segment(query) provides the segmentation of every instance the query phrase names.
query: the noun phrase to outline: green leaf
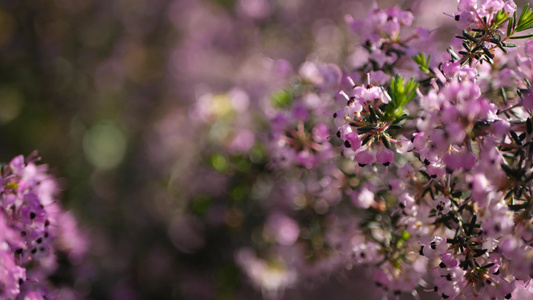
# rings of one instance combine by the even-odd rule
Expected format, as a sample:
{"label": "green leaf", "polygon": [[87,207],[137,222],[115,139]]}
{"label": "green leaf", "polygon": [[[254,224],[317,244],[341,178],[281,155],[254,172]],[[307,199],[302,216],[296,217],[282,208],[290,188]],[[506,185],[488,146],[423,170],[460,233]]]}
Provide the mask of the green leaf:
{"label": "green leaf", "polygon": [[413,60],[418,64],[420,70],[425,73],[429,73],[429,64],[431,56],[429,55],[426,59],[426,55],[423,53],[419,53],[419,54],[412,56]]}
{"label": "green leaf", "polygon": [[495,265],[495,263],[491,263],[487,264],[479,268],[486,269],[487,269]]}
{"label": "green leaf", "polygon": [[514,19],[511,17],[508,22],[507,31],[507,36],[510,36],[511,32],[514,28],[513,23],[514,23]]}
{"label": "green leaf", "polygon": [[526,4],[523,9],[521,14],[518,20],[518,24],[521,24],[525,18],[528,12],[529,8],[529,3],[526,3]]}
{"label": "green leaf", "polygon": [[507,105],[508,101],[507,99],[507,95],[505,89],[502,87],[501,86],[500,93],[505,104]]}
{"label": "green leaf", "polygon": [[482,49],[485,55],[490,58],[493,59],[494,59],[494,55],[484,46],[482,46]]}
{"label": "green leaf", "polygon": [[373,126],[361,126],[363,127],[359,127],[358,126],[357,131],[359,134],[363,134],[377,129],[377,127]]}
{"label": "green leaf", "polygon": [[272,94],[270,98],[272,106],[275,108],[279,109],[284,108],[288,106],[293,102],[293,98],[290,92],[291,91],[283,90],[278,90]]}
{"label": "green leaf", "polygon": [[467,33],[466,30],[462,30],[464,31],[462,32],[464,37],[465,38],[475,43],[478,43],[479,41],[479,40]]}
{"label": "green leaf", "polygon": [[381,139],[385,147],[389,149],[392,149],[392,146],[389,140],[385,135],[381,135]]}
{"label": "green leaf", "polygon": [[371,106],[373,105],[369,105],[368,108],[370,115],[371,122],[374,123],[378,122],[378,118],[379,119],[373,107]]}
{"label": "green leaf", "polygon": [[229,166],[228,162],[224,156],[220,154],[216,153],[218,154],[213,154],[210,158],[210,163],[212,167],[216,170],[220,172],[224,172],[224,171],[228,170]]}
{"label": "green leaf", "polygon": [[205,196],[196,196],[191,202],[191,208],[192,212],[196,214],[201,216],[205,214],[209,209],[211,206],[212,202],[210,198]]}
{"label": "green leaf", "polygon": [[524,27],[522,27],[520,31],[523,31],[533,28],[533,20],[532,23]]}
{"label": "green leaf", "polygon": [[452,48],[451,47],[446,50],[450,53],[450,54],[452,58],[452,60],[460,60],[460,58],[458,54],[454,52]]}
{"label": "green leaf", "polygon": [[392,100],[389,103],[386,110],[386,116],[387,120],[392,121],[403,114],[403,110],[406,104],[413,99],[416,95],[416,91],[418,87],[418,84],[413,77],[406,83],[404,83],[404,79],[401,75],[397,75],[391,80],[391,84],[388,90],[388,92]]}
{"label": "green leaf", "polygon": [[393,122],[393,124],[397,124],[406,119],[413,119],[413,118],[406,114],[403,114],[396,118]]}
{"label": "green leaf", "polygon": [[367,135],[362,141],[362,145],[366,145],[370,140],[373,136],[374,135]]}
{"label": "green leaf", "polygon": [[471,236],[470,235],[472,234],[476,224],[477,219],[477,215],[474,214],[474,216],[472,218],[467,231],[467,235]]}
{"label": "green leaf", "polygon": [[474,256],[475,257],[479,257],[483,255],[487,252],[487,249],[473,249],[475,253]]}
{"label": "green leaf", "polygon": [[533,37],[533,34],[529,34],[530,35],[517,36],[513,36],[509,38],[511,39],[520,39],[529,38]]}
{"label": "green leaf", "polygon": [[527,203],[523,204],[515,205],[508,205],[509,209],[513,210],[514,211],[518,211],[527,207]]}
{"label": "green leaf", "polygon": [[502,24],[509,19],[509,13],[507,12],[503,9],[499,10],[493,20],[493,26],[498,27]]}
{"label": "green leaf", "polygon": [[411,235],[405,230],[403,230],[401,234],[401,239],[405,241],[406,241],[411,238]]}
{"label": "green leaf", "polygon": [[504,48],[504,44],[500,41],[497,43],[496,44],[504,53],[508,53],[508,50]]}
{"label": "green leaf", "polygon": [[518,20],[514,29],[514,31],[518,32],[533,28],[533,12],[531,11],[529,3],[527,4],[526,4]]}
{"label": "green leaf", "polygon": [[491,57],[486,56],[483,56],[483,59],[493,66],[494,62]]}

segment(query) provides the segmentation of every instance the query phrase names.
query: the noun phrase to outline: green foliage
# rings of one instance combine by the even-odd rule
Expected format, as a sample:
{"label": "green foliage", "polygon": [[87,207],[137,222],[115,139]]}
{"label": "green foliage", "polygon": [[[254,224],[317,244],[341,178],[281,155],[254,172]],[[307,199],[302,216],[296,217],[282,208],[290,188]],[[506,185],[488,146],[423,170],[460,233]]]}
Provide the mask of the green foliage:
{"label": "green foliage", "polygon": [[509,13],[502,9],[503,10],[499,10],[494,18],[493,23],[492,23],[494,27],[498,27],[511,18],[509,18]]}
{"label": "green foliage", "polygon": [[279,109],[287,107],[293,102],[293,98],[291,92],[286,90],[278,90],[272,94],[270,99],[273,107]]}
{"label": "green foliage", "polygon": [[236,0],[212,0],[210,1],[218,5],[219,5],[224,8],[230,10],[228,9],[232,9],[235,5]]}
{"label": "green foliage", "polygon": [[533,35],[529,35],[521,36],[510,37],[513,33],[527,30],[533,28],[533,12],[530,7],[529,3],[527,3],[518,18],[516,10],[513,17],[509,19],[507,31],[507,36],[513,39],[517,39],[526,38],[532,37]]}
{"label": "green foliage", "polygon": [[529,2],[528,4],[526,4],[514,29],[515,32],[518,32],[533,28],[533,13],[530,8]]}
{"label": "green foliage", "polygon": [[241,274],[239,269],[236,265],[232,264],[224,264],[213,274],[215,278],[216,286],[215,300],[220,300],[233,299],[237,298],[235,294],[238,287],[241,282]]}
{"label": "green foliage", "polygon": [[[529,4],[526,5],[518,17],[518,11],[515,11],[512,17],[503,9],[498,11],[494,16],[492,22],[487,25],[485,20],[478,28],[473,28],[469,31],[463,30],[462,35],[456,36],[457,38],[462,39],[462,43],[464,50],[458,53],[463,56],[459,59],[463,65],[472,63],[472,61],[477,60],[481,62],[485,61],[493,65],[494,54],[491,52],[497,47],[505,53],[508,53],[507,48],[517,47],[517,45],[512,43],[504,43],[509,39],[520,39],[533,37],[533,34],[514,36],[515,33],[527,30],[533,28],[533,12],[530,8]],[[507,22],[507,31],[505,36],[501,36],[501,26]]]}
{"label": "green foliage", "polygon": [[533,36],[533,34],[528,34],[530,35],[516,36],[510,37],[510,39],[517,39],[532,38]]}
{"label": "green foliage", "polygon": [[222,154],[216,153],[211,156],[209,160],[212,167],[216,170],[220,172],[224,172],[224,171],[228,170],[229,165],[227,160],[226,159]]}
{"label": "green foliage", "polygon": [[418,64],[420,70],[425,73],[430,73],[429,64],[431,56],[430,54],[427,58],[426,55],[423,53],[419,53],[419,54],[412,56],[413,60]]}
{"label": "green foliage", "polygon": [[388,121],[392,121],[399,117],[403,114],[403,110],[406,104],[413,99],[416,95],[416,91],[419,85],[413,77],[404,85],[404,79],[401,75],[397,75],[391,80],[391,84],[388,90],[391,100],[387,108],[386,113],[386,117]]}
{"label": "green foliage", "polygon": [[206,214],[209,210],[212,204],[212,202],[211,198],[204,196],[198,196],[191,200],[191,206],[190,208],[193,213],[197,215],[202,216]]}
{"label": "green foliage", "polygon": [[409,240],[411,237],[411,236],[407,230],[403,230],[401,234],[400,238],[405,241]]}

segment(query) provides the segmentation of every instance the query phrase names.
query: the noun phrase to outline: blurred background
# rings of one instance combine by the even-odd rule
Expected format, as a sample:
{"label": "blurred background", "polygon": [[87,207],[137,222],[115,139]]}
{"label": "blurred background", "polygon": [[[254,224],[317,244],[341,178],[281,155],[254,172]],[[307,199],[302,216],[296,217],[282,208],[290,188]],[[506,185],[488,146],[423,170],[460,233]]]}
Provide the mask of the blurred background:
{"label": "blurred background", "polygon": [[[249,193],[245,178],[236,178],[239,173],[227,168],[228,162],[239,166],[241,173],[259,172],[266,164],[263,150],[246,145],[246,132],[242,133],[244,142],[231,145],[250,150],[241,164],[215,152],[215,142],[223,142],[229,131],[227,122],[234,117],[231,110],[246,112],[238,121],[249,125],[264,98],[287,85],[300,64],[307,60],[318,60],[343,65],[358,58],[353,50],[358,38],[349,32],[343,16],[363,17],[372,8],[368,1],[324,0],[2,0],[0,5],[0,158],[4,162],[19,154],[27,155],[36,149],[62,183],[64,192],[61,200],[65,208],[73,213],[90,240],[90,251],[81,266],[84,275],[69,279],[76,290],[87,299],[260,299],[263,293],[252,285],[235,263],[235,251],[253,239],[248,224],[262,219],[257,205],[246,197]],[[372,299],[371,282],[363,279],[364,270],[352,270],[286,291],[286,299],[325,299],[335,293],[335,299],[353,299],[355,293],[363,299]],[[456,1],[378,1],[380,8],[395,3],[405,9],[411,7],[427,13],[415,13],[417,25],[445,31],[451,18],[441,12],[455,13]],[[210,98],[210,112],[198,105]],[[259,123],[247,128],[258,130],[265,126]],[[448,32],[441,40],[448,41],[453,32]],[[207,121],[212,129],[202,127]]]}

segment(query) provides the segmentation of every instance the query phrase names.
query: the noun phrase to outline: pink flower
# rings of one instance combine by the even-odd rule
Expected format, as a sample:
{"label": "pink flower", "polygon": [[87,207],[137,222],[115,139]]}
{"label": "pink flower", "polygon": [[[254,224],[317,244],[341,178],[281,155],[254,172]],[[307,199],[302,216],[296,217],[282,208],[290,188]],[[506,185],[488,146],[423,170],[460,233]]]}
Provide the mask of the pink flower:
{"label": "pink flower", "polygon": [[405,154],[413,149],[414,147],[413,143],[408,139],[402,136],[402,137],[399,138],[396,144],[396,152],[398,152],[400,154]]}
{"label": "pink flower", "polygon": [[346,134],[345,138],[346,138],[345,146],[348,148],[350,148],[354,151],[356,151],[361,147],[362,141],[360,140],[358,135],[357,132],[351,132],[347,134]]}
{"label": "pink flower", "polygon": [[296,104],[298,105],[294,105],[292,112],[292,118],[303,121],[307,120],[309,114],[307,110],[303,105],[304,104]]}
{"label": "pink flower", "polygon": [[533,57],[533,40],[529,40],[526,44],[525,47],[526,55],[530,57]]}
{"label": "pink flower", "polygon": [[377,163],[380,163],[386,166],[388,166],[394,159],[394,153],[392,150],[388,149],[384,149],[376,154],[376,159]]}
{"label": "pink flower", "polygon": [[458,3],[457,10],[458,8],[459,12],[470,12],[475,10],[477,6],[477,1],[475,0],[459,0]]}
{"label": "pink flower", "polygon": [[510,123],[506,120],[496,120],[491,124],[490,128],[495,137],[499,138],[497,139],[502,139],[506,136],[508,132],[510,127]]}
{"label": "pink flower", "polygon": [[372,164],[373,163],[375,159],[374,155],[366,150],[365,150],[358,152],[355,157],[356,162],[362,167],[363,167],[368,164]]}
{"label": "pink flower", "polygon": [[[16,156],[0,176],[3,191],[0,195],[0,204],[4,209],[0,216],[0,287],[0,299],[42,299],[47,296],[51,296],[47,290],[49,285],[46,279],[56,267],[55,253],[62,250],[67,256],[71,253],[71,249],[58,249],[57,244],[58,238],[64,238],[63,233],[59,228],[65,224],[57,219],[62,212],[57,200],[57,183],[47,172],[47,167],[42,165],[35,165],[39,157],[29,158],[27,163],[23,156]],[[85,249],[86,242],[77,249]],[[69,236],[72,242],[77,236]]]}
{"label": "pink flower", "polygon": [[12,160],[10,163],[10,167],[13,173],[20,176],[23,175],[24,167],[24,157],[21,155],[19,155],[12,159]]}
{"label": "pink flower", "polygon": [[431,178],[436,179],[438,179],[443,178],[441,177],[445,175],[445,168],[432,164],[428,166],[426,170],[428,174]]}
{"label": "pink flower", "polygon": [[251,130],[245,129],[243,129],[238,131],[236,135],[231,142],[229,146],[230,151],[234,151],[236,153],[246,153],[251,149],[255,142],[255,138],[254,134]]}
{"label": "pink flower", "polygon": [[298,238],[300,234],[300,230],[298,224],[292,219],[282,214],[276,213],[269,217],[266,224],[267,230],[273,234],[276,240],[279,244],[288,246],[294,244]]}
{"label": "pink flower", "polygon": [[448,244],[446,243],[446,239],[439,236],[434,236],[431,240],[427,242],[422,244],[420,252],[426,257],[430,259],[432,259],[440,256],[445,253],[448,248]]}
{"label": "pink flower", "polygon": [[313,154],[306,150],[297,153],[294,159],[295,162],[309,169],[313,168],[316,164],[318,162]]}
{"label": "pink flower", "polygon": [[523,107],[531,111],[532,109],[533,111],[533,92],[532,94],[529,90],[524,96],[522,100],[522,103]]}
{"label": "pink flower", "polygon": [[318,143],[322,143],[327,141],[329,136],[329,130],[327,126],[327,125],[321,123],[316,125],[315,126],[312,131],[313,139],[314,141]]}

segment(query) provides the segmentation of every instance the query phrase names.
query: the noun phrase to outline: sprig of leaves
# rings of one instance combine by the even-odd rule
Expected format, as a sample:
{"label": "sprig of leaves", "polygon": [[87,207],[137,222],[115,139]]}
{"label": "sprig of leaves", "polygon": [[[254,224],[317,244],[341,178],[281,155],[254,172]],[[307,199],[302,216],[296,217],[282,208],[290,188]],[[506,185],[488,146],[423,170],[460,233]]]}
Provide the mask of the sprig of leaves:
{"label": "sprig of leaves", "polygon": [[[517,19],[517,13],[515,10],[513,17],[509,19],[508,28],[507,33],[508,37],[514,33],[524,31],[533,28],[533,12],[530,8],[529,2],[528,4],[526,4],[519,17]],[[512,37],[510,38],[517,39],[524,37]]]}
{"label": "sprig of leaves", "polygon": [[[486,19],[479,24],[479,28],[473,28],[469,31],[463,30],[462,35],[456,37],[462,39],[463,50],[458,53],[462,55],[461,62],[464,64],[470,63],[474,60],[485,61],[491,64],[493,63],[494,55],[491,51],[497,47],[501,49],[504,53],[508,52],[506,48],[516,47],[518,45],[504,42],[510,39],[520,39],[533,37],[533,34],[514,36],[514,34],[520,32],[533,28],[533,12],[527,3],[519,16],[516,10],[511,18],[510,13],[503,9],[498,11],[493,17],[491,22],[487,23]],[[500,27],[507,22],[507,30],[506,35],[502,36]]]}
{"label": "sprig of leaves", "polygon": [[274,108],[280,109],[285,108],[291,105],[294,100],[293,96],[290,90],[279,90],[275,92],[270,96],[271,103]]}
{"label": "sprig of leaves", "polygon": [[385,115],[388,121],[393,121],[399,117],[403,114],[403,110],[406,104],[413,99],[416,95],[416,91],[419,85],[413,77],[405,84],[403,76],[397,75],[391,80],[391,84],[388,90],[388,94],[390,97],[390,101],[386,110]]}
{"label": "sprig of leaves", "polygon": [[508,11],[507,13],[504,9],[502,9],[497,12],[495,17],[493,19],[492,26],[496,28],[498,27],[510,19],[509,15]]}
{"label": "sprig of leaves", "polygon": [[418,64],[420,70],[425,73],[430,73],[429,64],[431,57],[431,55],[430,54],[427,58],[426,55],[423,53],[419,53],[419,54],[412,56],[413,60]]}

